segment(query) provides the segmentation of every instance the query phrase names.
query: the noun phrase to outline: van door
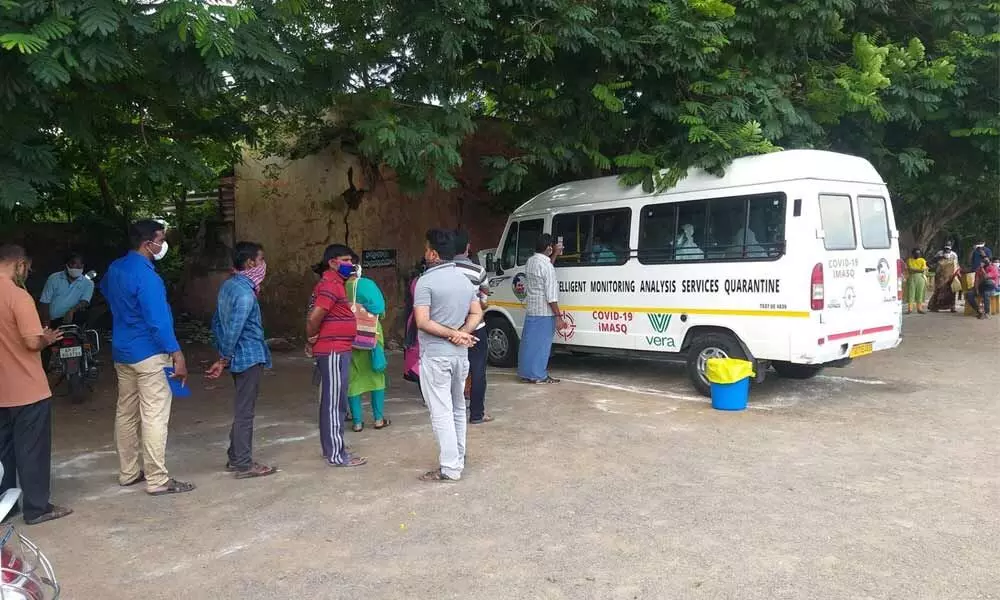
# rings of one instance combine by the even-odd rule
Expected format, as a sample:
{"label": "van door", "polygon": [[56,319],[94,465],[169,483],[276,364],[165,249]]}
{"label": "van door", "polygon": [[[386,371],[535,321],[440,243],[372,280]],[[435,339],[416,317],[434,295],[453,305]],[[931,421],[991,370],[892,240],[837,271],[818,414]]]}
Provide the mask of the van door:
{"label": "van door", "polygon": [[493,261],[500,266],[495,273],[490,273],[490,305],[504,310],[511,318],[510,326],[505,326],[506,320],[488,326],[489,357],[492,364],[499,366],[512,366],[516,355],[517,340],[523,327],[525,313],[524,306],[525,295],[523,267],[534,252],[535,244],[544,227],[544,218],[535,218],[510,222],[498,256]]}
{"label": "van door", "polygon": [[883,196],[869,195],[855,197],[845,193],[827,193],[819,195],[819,203],[824,254],[823,269],[824,306],[821,314],[822,330],[828,343],[847,344],[850,356],[855,358],[892,345],[887,340],[894,341],[898,336],[898,313],[896,263],[898,254],[891,232],[891,214],[888,202]]}

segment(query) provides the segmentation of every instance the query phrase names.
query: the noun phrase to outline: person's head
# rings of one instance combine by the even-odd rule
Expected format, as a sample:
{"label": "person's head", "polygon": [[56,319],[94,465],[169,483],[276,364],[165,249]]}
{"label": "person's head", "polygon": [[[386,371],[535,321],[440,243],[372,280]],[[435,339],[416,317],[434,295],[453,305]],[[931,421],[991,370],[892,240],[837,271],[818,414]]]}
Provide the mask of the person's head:
{"label": "person's head", "polygon": [[913,248],[911,251],[911,256],[914,258],[918,258],[922,256],[922,251],[918,248]]}
{"label": "person's head", "polygon": [[327,246],[324,252],[323,259],[317,267],[324,272],[331,271],[338,274],[345,279],[351,276],[354,272],[354,262],[353,258],[356,254],[348,246],[340,244],[332,244]]}
{"label": "person's head", "polygon": [[74,279],[78,278],[83,275],[83,272],[85,264],[82,255],[76,252],[71,252],[67,257],[65,263],[66,272],[69,278]]}
{"label": "person's head", "polygon": [[547,233],[542,233],[536,238],[535,249],[536,253],[540,253],[548,255],[551,255],[554,249],[554,244],[552,235]]}
{"label": "person's head", "polygon": [[949,241],[944,244],[944,249],[947,253],[948,252],[952,251],[953,247],[952,243],[953,242]]}
{"label": "person's head", "polygon": [[248,241],[240,241],[235,244],[232,254],[233,266],[236,271],[244,271],[258,267],[265,264],[263,246],[257,243]]}
{"label": "person's head", "polygon": [[455,236],[453,232],[442,229],[432,229],[427,232],[424,257],[428,265],[434,264],[445,261],[453,260],[456,253],[455,248]]}
{"label": "person's head", "polygon": [[31,260],[27,255],[23,247],[15,244],[2,244],[0,247],[0,274],[9,277],[18,285],[23,287],[31,269]]}
{"label": "person's head", "polygon": [[159,260],[165,256],[168,246],[165,237],[166,227],[162,222],[151,219],[143,219],[132,224],[129,228],[129,238],[134,250],[150,259]]}
{"label": "person's head", "polygon": [[465,255],[469,255],[471,248],[470,237],[468,232],[463,229],[456,229],[454,233],[454,245],[456,254]]}

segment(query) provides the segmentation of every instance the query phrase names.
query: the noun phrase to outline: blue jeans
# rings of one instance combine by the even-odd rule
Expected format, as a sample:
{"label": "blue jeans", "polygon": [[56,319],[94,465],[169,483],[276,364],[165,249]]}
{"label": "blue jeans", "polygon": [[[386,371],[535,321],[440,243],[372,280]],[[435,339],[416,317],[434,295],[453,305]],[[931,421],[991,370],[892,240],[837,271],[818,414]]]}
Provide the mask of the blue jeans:
{"label": "blue jeans", "polygon": [[989,315],[991,310],[991,299],[996,291],[995,288],[990,287],[980,286],[978,293],[978,295],[982,297],[983,303],[982,309],[978,304],[977,293],[975,290],[970,290],[967,294],[967,302],[975,309],[978,314],[982,314]]}
{"label": "blue jeans", "polygon": [[519,347],[518,375],[522,378],[534,381],[542,381],[548,378],[547,366],[550,356],[555,330],[556,318],[552,316],[526,316]]}

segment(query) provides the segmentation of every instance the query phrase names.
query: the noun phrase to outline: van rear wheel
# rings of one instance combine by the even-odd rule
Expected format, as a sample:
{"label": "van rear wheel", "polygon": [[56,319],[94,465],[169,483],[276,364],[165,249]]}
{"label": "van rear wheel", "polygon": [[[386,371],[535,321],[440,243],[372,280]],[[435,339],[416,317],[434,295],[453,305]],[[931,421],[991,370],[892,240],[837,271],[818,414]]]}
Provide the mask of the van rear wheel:
{"label": "van rear wheel", "polygon": [[493,316],[486,319],[488,351],[488,360],[489,364],[496,367],[508,368],[516,366],[519,343],[516,332],[508,320],[500,316]]}
{"label": "van rear wheel", "polygon": [[745,360],[746,356],[737,340],[731,335],[713,332],[699,335],[691,343],[688,350],[688,356],[686,364],[689,377],[696,390],[701,394],[707,397],[711,397],[711,385],[705,374],[705,366],[709,358],[735,358]]}
{"label": "van rear wheel", "polygon": [[781,361],[772,361],[772,365],[780,377],[788,379],[796,379],[801,380],[810,379],[816,376],[823,370],[823,366],[819,365],[815,365],[799,364]]}

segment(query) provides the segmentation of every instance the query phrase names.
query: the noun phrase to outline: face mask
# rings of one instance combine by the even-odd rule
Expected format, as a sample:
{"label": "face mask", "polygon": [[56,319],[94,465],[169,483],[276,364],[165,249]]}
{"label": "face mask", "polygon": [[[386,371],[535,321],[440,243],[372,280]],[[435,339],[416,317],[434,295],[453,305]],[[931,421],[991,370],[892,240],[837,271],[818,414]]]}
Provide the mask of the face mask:
{"label": "face mask", "polygon": [[67,273],[70,277],[75,279],[81,277],[83,274],[83,269],[71,268],[67,268]]}
{"label": "face mask", "polygon": [[342,277],[347,278],[351,276],[354,272],[354,267],[352,264],[340,263],[337,270]]}
{"label": "face mask", "polygon": [[254,284],[255,290],[259,291],[260,286],[266,275],[266,263],[262,261],[259,265],[245,270],[243,274],[249,278]]}
{"label": "face mask", "polygon": [[161,246],[159,251],[153,255],[153,259],[156,261],[163,259],[167,252],[169,247],[168,242],[165,240],[161,242]]}

